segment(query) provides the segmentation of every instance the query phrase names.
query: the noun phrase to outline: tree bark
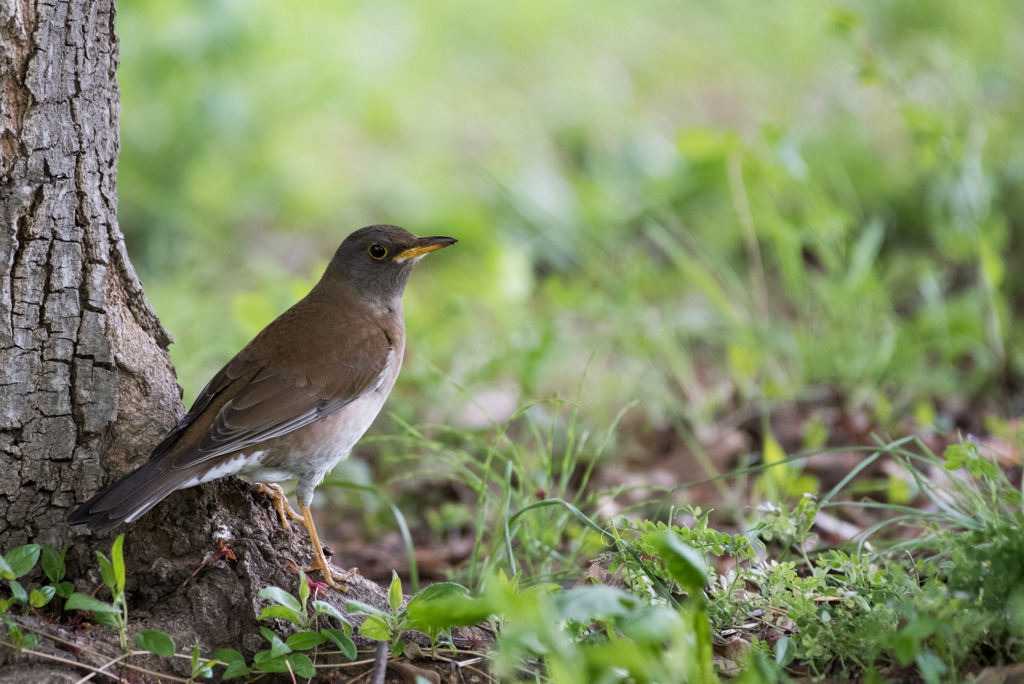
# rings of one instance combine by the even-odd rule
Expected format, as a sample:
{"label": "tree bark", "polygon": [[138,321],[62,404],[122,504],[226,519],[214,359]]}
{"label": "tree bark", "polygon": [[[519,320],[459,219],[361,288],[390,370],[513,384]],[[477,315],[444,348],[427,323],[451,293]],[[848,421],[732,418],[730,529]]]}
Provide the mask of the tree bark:
{"label": "tree bark", "polygon": [[[30,542],[62,547],[69,545],[68,563],[80,591],[91,592],[100,584],[92,549],[108,550],[113,535],[99,538],[65,525],[66,514],[105,484],[145,460],[153,446],[182,413],[181,394],[166,350],[171,340],[154,313],[129,260],[116,218],[119,97],[115,73],[118,63],[114,0],[0,0],[0,226],[0,536],[0,552]],[[284,532],[264,497],[254,497],[243,483],[232,480],[177,493],[125,530],[131,632],[149,628],[165,630],[186,648],[197,640],[206,656],[221,647],[258,651],[258,590],[270,584],[294,591],[298,584],[287,560],[308,561],[308,537],[295,529]],[[0,645],[0,681],[16,681],[25,667],[25,657]],[[384,608],[387,599],[377,585],[357,579],[351,595]],[[192,576],[223,540],[234,552],[236,561],[212,563]],[[117,637],[109,630],[96,630],[97,649],[108,654]],[[39,681],[41,670],[29,669],[28,681]],[[326,598],[341,605],[340,593]],[[42,623],[35,626],[42,631],[56,627]]]}
{"label": "tree bark", "polygon": [[2,21],[2,178],[0,254],[0,434],[3,508],[0,517],[0,549],[34,541],[58,546],[68,533],[62,519],[83,494],[97,489],[110,471],[122,473],[180,412],[180,394],[166,349],[171,341],[154,314],[128,258],[116,218],[119,96],[115,75],[118,60],[112,1],[43,3],[4,0]]}

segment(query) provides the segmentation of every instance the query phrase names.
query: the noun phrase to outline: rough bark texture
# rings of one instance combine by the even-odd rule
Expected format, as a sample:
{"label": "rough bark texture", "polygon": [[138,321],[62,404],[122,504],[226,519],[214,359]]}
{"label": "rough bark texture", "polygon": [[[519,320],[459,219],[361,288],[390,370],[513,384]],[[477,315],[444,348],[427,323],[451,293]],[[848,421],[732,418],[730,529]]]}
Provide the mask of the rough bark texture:
{"label": "rough bark texture", "polygon": [[[116,219],[116,176],[119,104],[115,72],[118,62],[113,0],[0,0],[0,150],[0,474],[0,552],[30,542],[69,546],[69,573],[80,591],[91,592],[100,585],[92,549],[108,549],[113,536],[97,537],[68,527],[63,520],[72,507],[143,460],[181,413],[180,393],[166,350],[170,340],[148,303],[126,253]],[[125,531],[131,632],[153,627],[170,633],[182,649],[197,641],[206,656],[221,647],[258,651],[258,590],[272,584],[294,591],[298,585],[288,561],[309,562],[309,542],[303,530],[282,531],[264,496],[255,497],[243,483],[233,480],[176,493]],[[73,681],[83,673],[0,645],[0,681]],[[39,622],[34,629],[73,637],[89,649],[78,652],[79,660],[99,665],[118,653],[113,629],[96,629],[87,637],[56,624]],[[381,588],[358,578],[349,595],[383,608],[387,603]],[[192,576],[223,539],[238,560],[211,563]],[[328,600],[342,607],[344,597],[331,591]],[[48,640],[39,646],[58,654]],[[135,674],[132,681],[156,681]]]}
{"label": "rough bark texture", "polygon": [[0,199],[0,379],[0,469],[5,473],[0,492],[0,549],[32,541],[58,545],[67,537],[63,518],[84,492],[96,490],[105,477],[104,467],[122,470],[174,420],[180,408],[180,395],[166,350],[170,341],[145,298],[117,227],[115,182],[118,147],[117,43],[113,30],[113,7],[111,1],[39,3],[3,1],[0,28],[2,40],[2,195]]}

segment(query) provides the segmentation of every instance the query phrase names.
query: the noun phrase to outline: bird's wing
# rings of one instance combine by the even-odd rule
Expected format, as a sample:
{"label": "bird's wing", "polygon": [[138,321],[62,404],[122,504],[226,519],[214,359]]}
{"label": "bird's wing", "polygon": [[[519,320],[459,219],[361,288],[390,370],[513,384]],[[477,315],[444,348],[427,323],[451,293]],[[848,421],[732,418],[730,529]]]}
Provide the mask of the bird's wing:
{"label": "bird's wing", "polygon": [[[286,366],[262,364],[241,354],[226,365],[209,383],[188,413],[154,451],[151,458],[164,460],[164,466],[173,469],[187,468],[203,462],[291,432],[325,417],[356,399],[377,389],[384,382],[393,348],[381,330],[379,335],[368,335],[360,344],[349,347],[346,360],[339,360],[318,378],[293,371]],[[214,411],[216,416],[202,435],[196,435],[194,446],[184,449],[175,448],[179,439],[203,422],[202,415]],[[235,385],[242,385],[236,392],[228,391]],[[232,394],[230,401],[223,398]]]}

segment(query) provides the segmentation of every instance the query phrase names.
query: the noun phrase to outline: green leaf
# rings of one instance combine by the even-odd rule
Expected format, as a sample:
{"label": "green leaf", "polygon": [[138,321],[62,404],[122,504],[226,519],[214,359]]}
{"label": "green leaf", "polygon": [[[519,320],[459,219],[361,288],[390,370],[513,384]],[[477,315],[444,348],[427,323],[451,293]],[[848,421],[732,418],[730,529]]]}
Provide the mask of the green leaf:
{"label": "green leaf", "polygon": [[588,623],[593,620],[605,620],[611,618],[625,618],[635,612],[640,605],[640,600],[634,595],[609,586],[597,585],[578,587],[564,591],[555,597],[556,604],[559,608],[559,613],[568,620],[583,623]]}
{"label": "green leaf", "polygon": [[175,652],[175,645],[171,637],[161,631],[155,630],[145,630],[134,635],[134,643],[140,648],[156,655],[167,657],[173,657]]}
{"label": "green leaf", "polygon": [[0,577],[11,580],[15,579],[15,575],[13,570],[10,565],[3,556],[0,556]]}
{"label": "green leaf", "polygon": [[405,645],[405,641],[396,641],[389,644],[389,651],[393,657],[401,657],[404,652]]}
{"label": "green leaf", "polygon": [[241,653],[233,649],[220,649],[214,653],[215,659],[227,665],[221,676],[223,680],[231,679],[236,677],[245,676],[250,673],[250,668],[246,666],[245,659]]}
{"label": "green leaf", "polygon": [[258,594],[259,597],[264,599],[269,600],[286,607],[298,614],[302,612],[302,604],[292,595],[286,591],[276,586],[263,588]]}
{"label": "green leaf", "polygon": [[112,593],[116,595],[116,575],[112,564],[101,551],[97,550],[95,552],[100,569],[102,578],[105,585],[110,589]]}
{"label": "green leaf", "polygon": [[287,638],[286,643],[292,650],[307,650],[320,645],[327,641],[327,637],[315,631],[302,631],[291,635]]}
{"label": "green leaf", "polygon": [[707,568],[703,556],[691,547],[685,544],[671,531],[666,530],[652,536],[653,547],[660,556],[668,572],[680,585],[684,590],[691,594],[701,591],[707,582]]}
{"label": "green leaf", "polygon": [[115,608],[113,612],[93,612],[92,619],[96,624],[115,628],[119,627],[120,615],[120,611]]}
{"label": "green leaf", "polygon": [[940,681],[942,676],[947,672],[948,668],[941,658],[929,649],[926,648],[915,654],[914,661],[917,666],[919,671],[926,682],[935,682]]}
{"label": "green leaf", "polygon": [[234,662],[227,666],[221,676],[222,680],[226,681],[238,677],[247,676],[251,673],[251,669],[243,662]]}
{"label": "green leaf", "polygon": [[12,579],[9,583],[10,590],[14,599],[18,602],[23,604],[28,602],[29,598],[27,593],[20,583]]}
{"label": "green leaf", "polygon": [[426,587],[410,600],[409,605],[411,607],[415,603],[419,601],[429,601],[452,596],[469,596],[469,591],[465,586],[452,582],[439,582]]}
{"label": "green leaf", "polygon": [[402,586],[401,581],[396,571],[393,570],[393,577],[389,588],[388,597],[389,605],[393,614],[397,615],[402,603]]}
{"label": "green leaf", "polygon": [[66,581],[62,581],[55,586],[56,594],[61,597],[67,599],[74,591],[74,584],[70,582]]}
{"label": "green leaf", "polygon": [[331,640],[346,657],[350,660],[355,660],[357,653],[357,649],[352,639],[342,631],[334,628],[323,628],[321,633]]}
{"label": "green leaf", "polygon": [[985,477],[990,479],[994,479],[998,476],[999,470],[995,463],[979,455],[977,459],[971,460],[967,462],[966,466],[971,475],[978,479]]}
{"label": "green leaf", "polygon": [[118,609],[111,604],[87,595],[75,592],[71,594],[65,604],[65,610],[81,610],[90,611],[96,613],[117,613]]}
{"label": "green leaf", "polygon": [[244,664],[245,660],[244,656],[238,651],[234,649],[224,648],[216,651],[214,655],[215,659],[229,665],[237,662],[241,662]]}
{"label": "green leaf", "polygon": [[782,637],[776,642],[775,649],[775,660],[778,665],[785,667],[789,665],[795,657],[796,653],[796,647],[792,640],[788,637]]}
{"label": "green leaf", "polygon": [[949,470],[955,470],[961,467],[968,459],[971,454],[968,446],[963,444],[952,444],[947,446],[943,454],[946,461],[945,468]]}
{"label": "green leaf", "polygon": [[23,636],[19,641],[18,646],[22,648],[31,649],[35,649],[37,645],[37,638],[36,634],[28,633]]}
{"label": "green leaf", "polygon": [[124,591],[126,580],[126,575],[123,554],[124,533],[121,533],[114,541],[111,552],[112,563],[115,579],[116,593],[119,594]]}
{"label": "green leaf", "polygon": [[352,614],[387,616],[387,614],[375,607],[365,603],[355,600],[347,600],[345,609],[347,613]]}
{"label": "green leaf", "polygon": [[265,627],[260,627],[260,634],[271,644],[270,657],[276,657],[291,652],[291,648],[284,643],[278,635],[271,630]]}
{"label": "green leaf", "polygon": [[49,586],[45,586],[39,589],[33,589],[29,595],[29,604],[34,608],[38,608],[44,606],[52,599],[57,589],[51,585]]}
{"label": "green leaf", "polygon": [[426,598],[423,592],[408,603],[407,612],[410,618],[431,628],[444,629],[456,626],[466,626],[480,623],[496,612],[491,600],[486,598],[473,598],[458,594],[440,595],[435,598]]}
{"label": "green leaf", "polygon": [[5,618],[5,622],[8,626],[9,637],[13,645],[19,649],[24,648],[33,649],[37,644],[37,639],[35,634],[30,633],[24,634],[20,628],[16,625],[9,618]]}
{"label": "green leaf", "polygon": [[420,632],[428,636],[431,642],[434,643],[439,636],[442,630],[438,628],[425,624],[413,619],[407,619],[402,622],[402,630],[412,630]]}
{"label": "green leaf", "polygon": [[249,675],[251,671],[244,660],[231,662],[225,669],[221,676],[223,680],[227,680],[243,676]]}
{"label": "green leaf", "polygon": [[60,552],[48,545],[42,546],[41,563],[44,573],[51,582],[58,583],[64,579],[66,571],[65,564],[65,557],[67,548]]}
{"label": "green leaf", "polygon": [[258,616],[259,620],[275,618],[287,620],[301,629],[303,626],[300,616],[292,609],[278,605],[265,607]]}
{"label": "green leaf", "polygon": [[299,571],[299,597],[301,605],[305,607],[310,594],[309,579],[301,569]]}
{"label": "green leaf", "polygon": [[347,625],[351,624],[344,614],[332,605],[323,601],[313,600],[312,605],[316,613],[323,614],[336,619]]}
{"label": "green leaf", "polygon": [[262,651],[255,654],[253,658],[253,667],[265,672],[288,672],[288,667],[284,654],[273,655],[271,651]]}
{"label": "green leaf", "polygon": [[287,661],[295,675],[306,678],[311,678],[316,676],[316,670],[310,658],[304,654],[300,653],[295,653],[287,656]]}
{"label": "green leaf", "polygon": [[647,644],[653,647],[659,647],[664,641],[667,634],[675,633],[679,629],[686,629],[679,611],[667,608],[642,604],[626,618],[615,621],[615,627],[630,639],[639,644]]}
{"label": "green leaf", "polygon": [[275,655],[270,651],[262,651],[253,657],[253,666],[264,672],[286,672],[290,670],[297,675],[306,678],[313,678],[316,674],[315,668],[309,657],[301,653],[293,653],[286,656],[282,654]]}
{"label": "green leaf", "polygon": [[40,546],[37,544],[30,544],[15,548],[5,556],[5,560],[10,570],[14,575],[12,579],[20,577],[28,573],[33,568],[39,557],[40,553]]}
{"label": "green leaf", "polygon": [[369,615],[358,630],[359,634],[368,638],[379,641],[388,641],[391,636],[391,632],[390,627],[386,619],[379,615]]}

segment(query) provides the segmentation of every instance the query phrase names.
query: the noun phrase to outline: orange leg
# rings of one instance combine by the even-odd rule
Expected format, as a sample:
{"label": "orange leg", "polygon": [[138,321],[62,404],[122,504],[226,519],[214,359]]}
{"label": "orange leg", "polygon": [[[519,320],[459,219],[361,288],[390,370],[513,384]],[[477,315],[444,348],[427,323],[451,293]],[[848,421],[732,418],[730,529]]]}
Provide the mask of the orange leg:
{"label": "orange leg", "polygon": [[280,485],[273,483],[256,482],[253,488],[258,492],[264,493],[270,497],[276,508],[284,529],[289,529],[288,519],[299,521],[304,521],[304,518],[292,509]]}
{"label": "orange leg", "polygon": [[321,572],[326,583],[333,588],[347,593],[348,588],[335,582],[335,580],[345,581],[356,575],[358,570],[354,568],[344,573],[338,573],[331,569],[324,553],[316,531],[310,508],[300,505],[304,522],[310,536],[314,555],[314,562],[307,570],[307,572]]}

